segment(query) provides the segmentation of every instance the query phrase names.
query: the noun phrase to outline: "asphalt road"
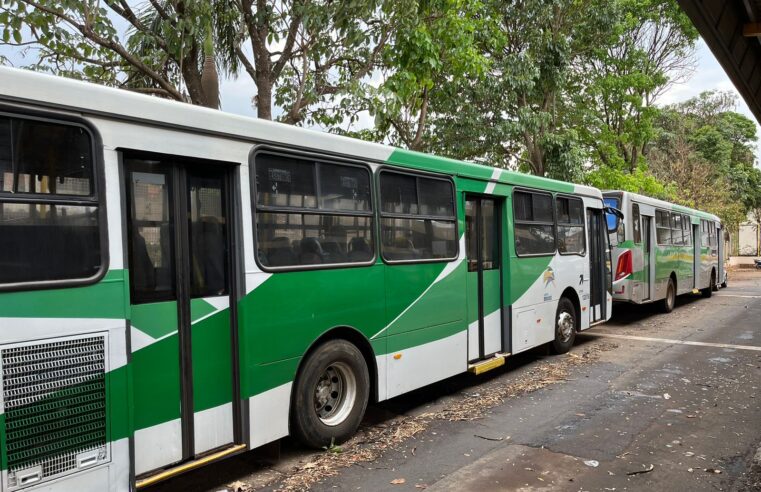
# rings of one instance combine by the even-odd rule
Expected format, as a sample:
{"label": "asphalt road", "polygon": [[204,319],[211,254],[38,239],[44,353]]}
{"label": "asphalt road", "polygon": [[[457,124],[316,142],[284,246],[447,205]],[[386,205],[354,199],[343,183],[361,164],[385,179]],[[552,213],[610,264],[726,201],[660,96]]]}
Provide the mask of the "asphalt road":
{"label": "asphalt road", "polygon": [[[646,306],[615,306],[613,320],[578,337],[571,356],[549,356],[541,349],[509,359],[507,366],[484,377],[462,375],[371,408],[361,436],[336,454],[307,452],[285,439],[281,458],[274,463],[263,460],[260,453],[249,453],[172,480],[152,490],[296,490],[309,486],[313,490],[412,490],[457,491],[554,490],[569,491],[652,490],[689,491],[712,490],[761,491],[761,272],[736,272],[730,278],[730,285],[709,299],[689,295],[678,298],[676,310],[665,316]],[[479,418],[462,421],[462,414],[478,408]],[[486,398],[493,392],[505,393],[496,403]],[[541,375],[547,384],[531,385]]]}

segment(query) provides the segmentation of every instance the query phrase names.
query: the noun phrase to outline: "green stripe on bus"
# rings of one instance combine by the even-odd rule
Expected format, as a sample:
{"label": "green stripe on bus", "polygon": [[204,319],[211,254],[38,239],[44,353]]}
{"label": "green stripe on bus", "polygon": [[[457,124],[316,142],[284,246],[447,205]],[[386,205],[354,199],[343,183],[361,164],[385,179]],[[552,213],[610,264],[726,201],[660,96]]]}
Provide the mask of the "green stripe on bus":
{"label": "green stripe on bus", "polygon": [[126,307],[124,303],[124,284],[126,277],[124,270],[113,270],[108,272],[100,282],[89,286],[50,290],[28,291],[5,293],[0,297],[0,317],[68,318],[101,318],[126,319]]}
{"label": "green stripe on bus", "polygon": [[191,328],[192,338],[192,362],[194,411],[197,412],[218,406],[232,401],[232,373],[230,325],[230,309],[223,309],[215,314],[193,324]]}

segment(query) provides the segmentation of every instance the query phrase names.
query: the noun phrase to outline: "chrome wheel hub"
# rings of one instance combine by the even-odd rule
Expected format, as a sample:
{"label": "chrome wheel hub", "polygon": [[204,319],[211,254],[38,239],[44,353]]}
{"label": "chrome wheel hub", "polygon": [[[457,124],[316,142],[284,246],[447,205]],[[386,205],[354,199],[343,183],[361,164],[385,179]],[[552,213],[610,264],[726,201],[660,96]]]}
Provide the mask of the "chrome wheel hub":
{"label": "chrome wheel hub", "polygon": [[316,414],[324,424],[331,426],[339,425],[347,418],[354,406],[357,394],[357,387],[356,378],[350,367],[342,362],[337,362],[327,367],[315,385],[313,401]]}
{"label": "chrome wheel hub", "polygon": [[573,316],[567,312],[563,311],[559,313],[557,323],[557,329],[558,337],[561,342],[567,342],[571,337],[575,328]]}

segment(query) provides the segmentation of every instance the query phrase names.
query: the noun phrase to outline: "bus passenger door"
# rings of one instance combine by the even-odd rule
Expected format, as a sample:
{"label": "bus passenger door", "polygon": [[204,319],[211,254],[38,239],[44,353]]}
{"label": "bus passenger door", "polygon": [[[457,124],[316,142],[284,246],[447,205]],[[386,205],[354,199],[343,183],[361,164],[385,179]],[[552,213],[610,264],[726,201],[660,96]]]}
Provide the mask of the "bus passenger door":
{"label": "bus passenger door", "polygon": [[173,159],[124,155],[127,204],[126,218],[129,258],[131,359],[133,394],[133,414],[136,475],[192,459],[208,451],[234,442],[234,366],[237,362],[234,341],[233,271],[231,265],[230,219],[232,215],[227,168],[215,163],[178,162]]}
{"label": "bus passenger door", "polygon": [[644,215],[641,215],[643,240],[643,283],[642,300],[650,300],[652,295],[652,284],[651,265],[653,261],[651,257],[653,249],[652,246],[652,217]]}
{"label": "bus passenger door", "polygon": [[503,319],[501,280],[501,253],[500,202],[492,198],[473,196],[466,196],[466,247],[468,271],[467,275],[468,303],[468,362],[479,360],[503,351]]}
{"label": "bus passenger door", "polygon": [[692,224],[693,250],[693,274],[694,278],[693,287],[695,289],[701,288],[703,274],[702,270],[701,241],[701,237],[700,224]]}
{"label": "bus passenger door", "polygon": [[725,262],[726,234],[726,230],[723,223],[721,226],[717,227],[718,256],[717,275],[717,284],[721,286],[725,283]]}
{"label": "bus passenger door", "polygon": [[609,247],[607,243],[607,230],[605,218],[602,210],[587,208],[587,215],[589,242],[589,270],[590,286],[589,319],[590,325],[607,319],[607,294],[611,280],[610,276],[609,267],[606,263],[609,259]]}

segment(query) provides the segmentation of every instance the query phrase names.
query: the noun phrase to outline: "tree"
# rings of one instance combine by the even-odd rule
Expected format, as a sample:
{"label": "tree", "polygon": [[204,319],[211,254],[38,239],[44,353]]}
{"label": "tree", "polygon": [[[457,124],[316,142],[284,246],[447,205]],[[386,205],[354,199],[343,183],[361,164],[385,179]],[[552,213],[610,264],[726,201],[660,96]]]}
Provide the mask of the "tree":
{"label": "tree", "polygon": [[[393,2],[386,3],[376,0],[341,2],[310,0],[222,0],[211,2],[200,0],[151,0],[137,4],[124,0],[3,0],[0,9],[0,22],[3,26],[3,42],[36,50],[39,56],[31,66],[61,74],[196,104],[206,104],[216,96],[203,93],[216,78],[211,66],[228,75],[237,75],[243,68],[257,87],[256,105],[259,118],[273,119],[273,103],[282,106],[282,120],[288,123],[300,123],[307,108],[325,97],[333,97],[371,72],[393,29],[398,12],[392,9]],[[124,33],[118,32],[121,25],[129,26]],[[204,67],[210,72],[203,82]]]}
{"label": "tree", "polygon": [[592,156],[596,165],[610,167],[633,173],[644,163],[648,144],[653,137],[653,121],[658,115],[657,100],[671,85],[689,76],[694,65],[693,51],[698,34],[691,22],[674,0],[622,0],[617,3],[617,22],[610,27],[614,42],[593,44],[581,63],[574,107],[580,112],[576,117],[584,142],[593,152]]}
{"label": "tree", "polygon": [[754,146],[756,139],[755,125],[751,120],[733,111],[736,100],[730,93],[706,92],[693,99],[664,108],[655,123],[655,138],[649,149],[648,160],[653,172],[661,181],[672,184],[675,194],[674,200],[679,203],[715,213],[721,217],[730,230],[736,230],[738,224],[746,218],[747,212],[761,205],[761,170],[754,167]]}
{"label": "tree", "polygon": [[437,140],[447,153],[456,157],[488,161],[503,167],[522,168],[539,175],[551,174],[555,177],[576,178],[581,172],[584,155],[579,145],[576,127],[567,119],[569,98],[567,90],[579,58],[594,43],[605,37],[612,12],[608,1],[581,2],[570,0],[526,0],[514,2],[491,1],[486,3],[485,15],[490,17],[498,28],[480,40],[490,62],[490,69],[483,77],[452,89],[449,95],[449,108],[434,119]]}
{"label": "tree", "polygon": [[444,0],[396,0],[396,8],[408,13],[398,23],[382,54],[382,61],[376,73],[380,78],[380,83],[370,79],[356,85],[356,89],[334,107],[326,108],[314,114],[316,120],[325,125],[337,124],[348,119],[351,124],[360,112],[366,111],[374,118],[375,128],[358,132],[343,132],[416,150],[435,150],[429,126],[431,116],[440,113],[442,104],[449,96],[450,89],[482,75],[488,63],[487,58],[479,49],[476,37],[492,27],[482,15],[483,5],[480,1]]}
{"label": "tree", "polygon": [[[173,99],[217,107],[212,94],[207,98],[202,81],[206,55],[212,56],[215,63],[205,66],[212,81],[218,67],[229,73],[237,70],[237,60],[229,49],[232,35],[226,14],[232,2],[226,0],[218,2],[153,0],[138,9],[125,0],[86,1],[28,0],[4,0],[0,9],[0,24],[4,25],[3,42],[36,50],[37,56],[31,67],[50,71],[65,76],[79,78]],[[219,51],[219,55],[204,52],[204,45],[208,35],[213,35],[216,46],[228,45],[228,49]],[[119,34],[118,25],[128,26]]]}

